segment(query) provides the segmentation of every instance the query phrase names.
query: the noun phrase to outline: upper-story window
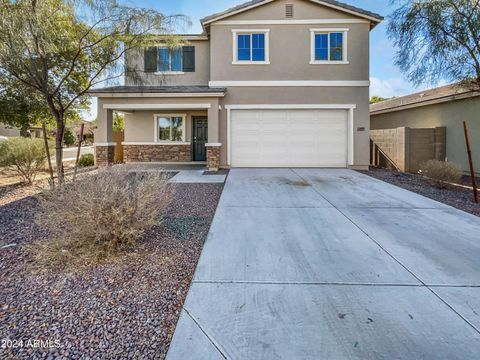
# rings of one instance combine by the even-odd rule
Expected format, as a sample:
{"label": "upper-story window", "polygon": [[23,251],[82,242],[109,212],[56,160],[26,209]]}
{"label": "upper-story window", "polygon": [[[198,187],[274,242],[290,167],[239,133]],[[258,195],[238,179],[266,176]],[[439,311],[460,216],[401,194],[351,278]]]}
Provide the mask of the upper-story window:
{"label": "upper-story window", "polygon": [[269,30],[261,29],[263,30],[257,30],[243,29],[241,30],[232,30],[233,36],[233,64],[269,64]]}
{"label": "upper-story window", "polygon": [[311,29],[311,57],[310,64],[348,64],[347,55],[347,37],[348,29]]}
{"label": "upper-story window", "polygon": [[183,58],[183,53],[182,48],[171,49],[165,47],[158,49],[158,71],[166,73],[169,72],[183,72],[183,66],[182,62]]}
{"label": "upper-story window", "polygon": [[151,72],[163,74],[182,74],[186,72],[195,72],[195,46],[186,46],[175,48],[169,48],[165,46],[161,46],[159,47],[150,47],[145,49],[144,54],[144,72]]}

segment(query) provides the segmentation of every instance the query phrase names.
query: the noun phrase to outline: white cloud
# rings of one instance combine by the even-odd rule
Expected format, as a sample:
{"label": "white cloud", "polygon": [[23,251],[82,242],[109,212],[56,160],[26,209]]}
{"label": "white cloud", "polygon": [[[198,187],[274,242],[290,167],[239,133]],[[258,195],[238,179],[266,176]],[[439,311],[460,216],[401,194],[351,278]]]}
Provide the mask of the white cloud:
{"label": "white cloud", "polygon": [[403,96],[420,90],[415,88],[409,83],[403,79],[399,78],[381,79],[373,76],[370,80],[371,81],[370,94],[372,96],[380,96],[386,98],[397,96]]}
{"label": "white cloud", "polygon": [[397,97],[407,95],[414,93],[419,92],[437,87],[445,86],[445,85],[449,84],[446,80],[441,80],[435,85],[428,84],[422,85],[418,87],[414,87],[412,84],[401,78],[397,77],[386,79],[381,79],[377,77],[371,77],[370,80],[371,84],[370,89],[370,96],[378,96],[386,98]]}

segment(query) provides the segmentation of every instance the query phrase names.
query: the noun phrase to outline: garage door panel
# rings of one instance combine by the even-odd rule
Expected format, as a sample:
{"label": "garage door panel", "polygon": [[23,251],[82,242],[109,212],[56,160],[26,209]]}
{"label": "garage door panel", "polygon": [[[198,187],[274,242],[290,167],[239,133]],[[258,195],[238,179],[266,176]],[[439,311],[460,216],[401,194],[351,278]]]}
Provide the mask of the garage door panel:
{"label": "garage door panel", "polygon": [[330,111],[318,110],[234,110],[231,113],[231,165],[235,167],[346,167],[347,157],[347,112],[342,110]]}

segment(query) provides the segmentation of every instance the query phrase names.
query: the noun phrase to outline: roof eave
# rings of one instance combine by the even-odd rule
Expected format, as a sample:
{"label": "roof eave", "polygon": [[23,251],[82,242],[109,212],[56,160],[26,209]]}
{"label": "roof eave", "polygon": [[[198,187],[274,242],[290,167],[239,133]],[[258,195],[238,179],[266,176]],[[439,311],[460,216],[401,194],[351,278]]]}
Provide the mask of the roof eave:
{"label": "roof eave", "polygon": [[[203,29],[207,34],[209,25],[215,22],[220,20],[234,15],[243,12],[250,10],[257,7],[262,6],[276,0],[266,0],[239,9],[233,10],[229,12],[218,13],[218,16],[213,15],[205,17],[200,20]],[[349,9],[343,7],[337,6],[327,2],[320,0],[309,0],[309,1],[344,12],[349,13],[354,15],[371,21],[371,29],[372,29],[379,24],[385,19],[380,16],[376,17]]]}
{"label": "roof eave", "polygon": [[413,103],[408,104],[404,104],[387,108],[377,110],[373,109],[372,111],[370,108],[370,115],[377,115],[416,108],[449,102],[454,101],[462,100],[466,99],[480,96],[480,92],[473,92],[469,91],[469,92],[441,97],[440,98],[428,99],[424,101]]}
{"label": "roof eave", "polygon": [[114,91],[108,92],[97,92],[93,91],[86,94],[93,97],[108,98],[137,97],[142,98],[142,97],[147,98],[146,97],[150,98],[154,97],[161,98],[214,98],[223,97],[226,95],[225,92],[189,92],[176,93],[156,92],[141,92],[137,91],[127,92]]}

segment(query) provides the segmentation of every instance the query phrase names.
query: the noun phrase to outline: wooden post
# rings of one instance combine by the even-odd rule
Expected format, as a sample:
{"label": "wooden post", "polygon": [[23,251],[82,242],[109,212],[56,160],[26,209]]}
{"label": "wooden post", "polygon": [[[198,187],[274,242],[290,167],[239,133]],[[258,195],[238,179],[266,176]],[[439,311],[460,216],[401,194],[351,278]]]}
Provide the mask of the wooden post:
{"label": "wooden post", "polygon": [[47,136],[46,125],[45,121],[42,121],[42,129],[45,147],[49,169],[50,176],[50,180],[51,184],[50,183],[51,188],[54,188],[55,186],[53,169],[51,159],[50,153]]}
{"label": "wooden post", "polygon": [[81,144],[82,146],[84,127],[84,123],[81,123],[80,134],[80,136],[78,144],[76,159],[75,166],[74,170],[73,181],[75,181],[77,173],[78,165],[81,149]]}
{"label": "wooden post", "polygon": [[465,138],[470,169],[472,184],[474,196],[474,202],[478,204],[478,193],[476,180],[473,162],[470,143],[469,138],[468,132],[467,125],[465,121],[463,121],[463,123]]}

